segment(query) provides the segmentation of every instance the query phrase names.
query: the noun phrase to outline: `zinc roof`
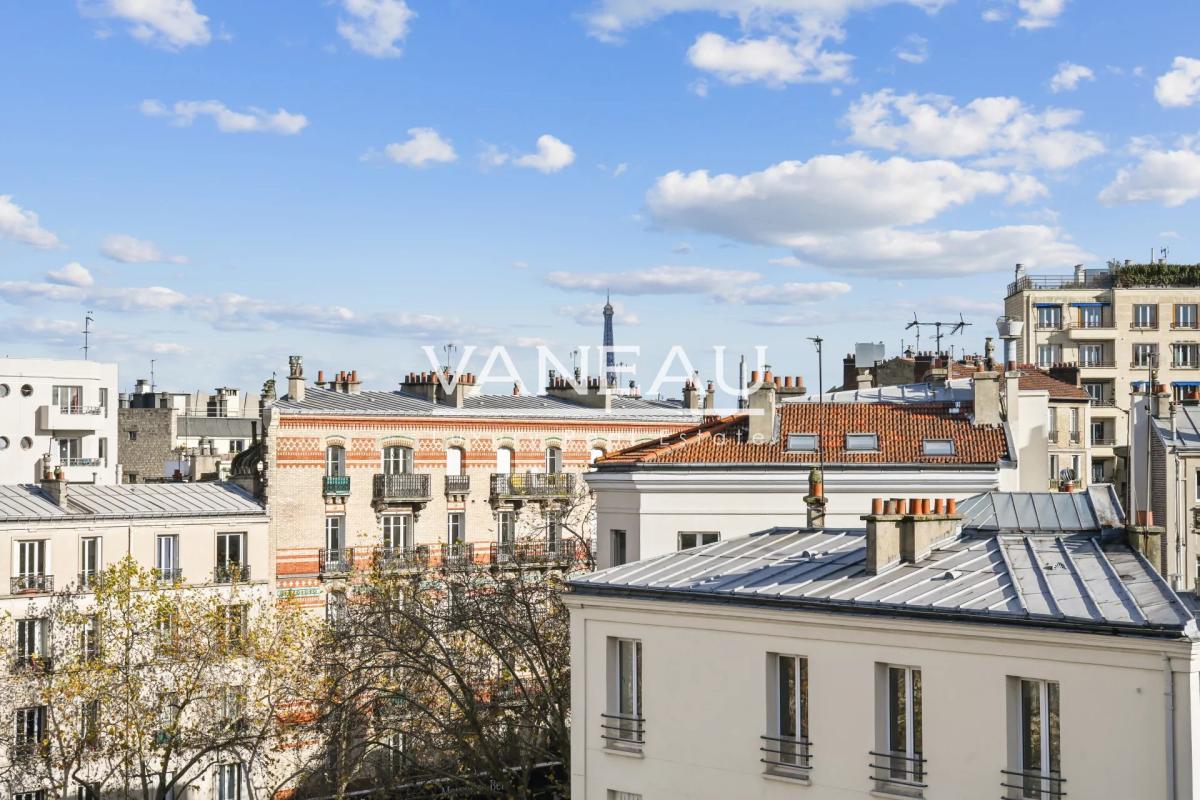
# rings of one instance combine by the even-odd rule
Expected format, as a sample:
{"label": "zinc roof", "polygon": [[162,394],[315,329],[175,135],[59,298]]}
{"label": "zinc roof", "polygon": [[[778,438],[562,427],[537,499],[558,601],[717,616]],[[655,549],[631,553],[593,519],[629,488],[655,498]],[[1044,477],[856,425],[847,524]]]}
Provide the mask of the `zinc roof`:
{"label": "zinc roof", "polygon": [[265,516],[266,508],[250,494],[234,484],[221,482],[200,482],[196,483],[130,484],[107,485],[87,484],[68,484],[66,506],[58,506],[36,485],[0,486],[0,521],[49,520],[78,516],[93,518],[140,518],[247,515]]}
{"label": "zinc roof", "polygon": [[1200,451],[1200,407],[1192,405],[1180,405],[1173,411],[1173,418],[1175,429],[1173,436],[1172,431],[1172,420],[1151,419],[1159,437],[1169,446],[1173,446],[1182,451]]}

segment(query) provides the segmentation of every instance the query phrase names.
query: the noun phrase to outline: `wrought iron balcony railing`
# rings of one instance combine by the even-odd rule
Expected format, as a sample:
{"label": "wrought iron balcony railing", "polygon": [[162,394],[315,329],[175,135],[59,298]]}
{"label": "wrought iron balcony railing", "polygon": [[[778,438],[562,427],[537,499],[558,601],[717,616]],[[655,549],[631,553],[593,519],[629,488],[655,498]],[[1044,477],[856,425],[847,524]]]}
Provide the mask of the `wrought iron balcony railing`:
{"label": "wrought iron balcony railing", "polygon": [[327,497],[337,497],[348,496],[350,493],[350,476],[346,475],[336,476],[328,476],[323,476],[323,495]]}
{"label": "wrought iron balcony railing", "polygon": [[811,751],[811,743],[808,739],[793,737],[781,737],[765,735],[761,737],[763,744],[760,748],[764,755],[760,760],[765,764],[767,772],[795,777],[806,777],[812,768]]}
{"label": "wrought iron balcony railing", "polygon": [[889,791],[912,795],[918,793],[927,787],[926,778],[926,759],[919,754],[911,757],[901,753],[884,753],[869,751],[872,761],[869,766],[872,772],[871,777],[881,791]]}
{"label": "wrought iron balcony railing", "polygon": [[11,577],[10,594],[16,594],[31,593],[52,592],[54,588],[54,575],[40,574],[24,574]]}
{"label": "wrought iron balcony railing", "polygon": [[61,414],[82,415],[100,415],[104,413],[103,407],[99,405],[89,405],[89,406],[74,404],[59,404],[58,409]]}
{"label": "wrought iron balcony railing", "polygon": [[543,565],[547,564],[566,565],[574,563],[580,559],[579,549],[574,541],[526,541],[522,542],[507,542],[490,545],[488,562],[493,565]]}
{"label": "wrought iron balcony railing", "polygon": [[1002,776],[1001,786],[1008,790],[1006,797],[1023,800],[1058,800],[1067,796],[1064,785],[1067,782],[1056,773],[1046,774],[1039,771],[1019,771],[1001,770]]}
{"label": "wrought iron balcony railing", "polygon": [[464,567],[474,564],[474,544],[467,542],[455,542],[441,545],[441,561],[444,566],[457,566]]}
{"label": "wrought iron balcony railing", "polygon": [[470,490],[470,475],[445,475],[445,495],[455,495],[468,494]]}
{"label": "wrought iron balcony railing", "polygon": [[1089,402],[1092,407],[1114,407],[1116,404],[1114,398],[1098,398],[1092,397]]}
{"label": "wrought iron balcony railing", "polygon": [[504,500],[511,499],[564,499],[570,497],[574,488],[575,475],[563,473],[539,473],[527,472],[507,474],[501,473],[491,475],[491,495],[495,498]]}
{"label": "wrought iron balcony railing", "polygon": [[218,565],[214,571],[214,583],[222,584],[240,582],[245,582],[251,580],[251,568],[249,564],[227,563],[228,564]]}
{"label": "wrought iron balcony railing", "polygon": [[173,584],[182,582],[182,569],[178,567],[163,568],[161,567],[154,570],[160,584]]}
{"label": "wrought iron balcony railing", "polygon": [[354,548],[331,549],[324,548],[319,551],[319,567],[321,575],[344,575],[352,571],[354,563]]}
{"label": "wrought iron balcony railing", "polygon": [[101,571],[95,570],[83,570],[78,575],[78,587],[81,589],[92,589],[97,586],[101,579]]}
{"label": "wrought iron balcony railing", "polygon": [[39,653],[28,653],[26,654],[18,654],[13,661],[13,668],[14,672],[24,672],[28,671],[45,672],[51,672],[53,668],[53,657]]}
{"label": "wrought iron balcony railing", "polygon": [[375,502],[426,502],[431,499],[430,484],[430,475],[423,473],[396,473],[392,474],[375,474],[373,478],[373,498]]}
{"label": "wrought iron balcony railing", "polygon": [[400,547],[378,546],[373,549],[373,558],[376,564],[382,568],[395,568],[418,567],[427,565],[429,560],[429,545],[419,545],[414,547]]}
{"label": "wrought iron balcony railing", "polygon": [[645,719],[637,715],[615,714],[601,713],[603,721],[601,725],[602,731],[601,737],[608,747],[640,751],[643,747],[645,742]]}

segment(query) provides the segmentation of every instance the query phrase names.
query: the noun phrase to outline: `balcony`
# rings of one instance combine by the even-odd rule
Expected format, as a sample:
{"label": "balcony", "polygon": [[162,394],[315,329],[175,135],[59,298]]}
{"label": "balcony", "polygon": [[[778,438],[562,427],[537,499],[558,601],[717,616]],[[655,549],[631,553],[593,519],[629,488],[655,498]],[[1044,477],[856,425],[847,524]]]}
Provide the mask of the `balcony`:
{"label": "balcony", "polygon": [[37,421],[39,429],[43,431],[68,432],[94,432],[99,428],[104,417],[104,409],[100,406],[66,405],[46,405],[38,408]]}
{"label": "balcony", "polygon": [[99,583],[101,579],[101,575],[100,571],[94,570],[86,570],[78,573],[78,587],[82,590],[90,590],[95,588]]}
{"label": "balcony", "polygon": [[1034,329],[1037,331],[1058,331],[1063,329],[1063,325],[1061,320],[1049,321],[1040,321],[1035,322]]}
{"label": "balcony", "polygon": [[1088,401],[1092,407],[1107,408],[1115,407],[1116,403],[1114,398],[1097,398],[1093,397]]}
{"label": "balcony", "polygon": [[812,768],[811,755],[811,742],[807,739],[792,737],[778,737],[765,735],[759,738],[764,742],[760,749],[764,754],[761,760],[767,772],[781,776],[807,779],[808,775]]}
{"label": "balcony", "polygon": [[249,564],[228,563],[223,565],[218,565],[214,571],[214,575],[213,582],[219,584],[228,584],[240,582],[247,582],[251,580],[251,568]]}
{"label": "balcony", "polygon": [[565,500],[571,497],[574,487],[575,475],[560,473],[527,473],[495,474],[491,475],[491,498],[500,502],[525,501]]}
{"label": "balcony", "polygon": [[378,508],[389,505],[424,504],[431,500],[430,475],[423,473],[394,473],[392,474],[374,474],[373,479],[373,504]]}
{"label": "balcony", "polygon": [[1036,276],[1025,276],[1009,284],[1007,294],[1010,296],[1019,292],[1029,290],[1082,289],[1103,289],[1110,288],[1114,285],[1113,274],[1108,269],[1085,270],[1081,277],[1077,278],[1074,274],[1068,275]]}
{"label": "balcony", "polygon": [[926,759],[919,755],[911,757],[901,753],[883,753],[869,751],[872,761],[869,766],[872,771],[871,779],[875,782],[877,791],[885,793],[913,797],[921,797],[926,786]]}
{"label": "balcony", "polygon": [[564,566],[582,561],[581,547],[575,541],[528,541],[526,542],[508,542],[489,545],[488,563],[495,566],[545,566],[549,565]]}
{"label": "balcony", "polygon": [[429,545],[419,545],[414,547],[399,547],[377,546],[373,549],[372,558],[375,565],[382,569],[418,569],[429,565]]}
{"label": "balcony", "polygon": [[53,657],[40,653],[30,653],[28,654],[19,654],[14,658],[13,665],[13,670],[15,673],[30,672],[39,672],[48,673],[53,670]]}
{"label": "balcony", "polygon": [[603,721],[601,725],[602,731],[601,737],[609,748],[639,752],[643,749],[645,741],[645,718],[636,715],[616,714],[601,713]]}
{"label": "balcony", "polygon": [[331,476],[327,475],[323,477],[322,489],[324,497],[347,497],[350,493],[350,476],[345,475],[339,476]]}
{"label": "balcony", "polygon": [[1058,800],[1067,796],[1064,786],[1066,780],[1054,774],[1046,775],[1038,771],[1019,771],[1001,770],[1002,776],[1001,787],[1007,790],[1004,797],[1023,800]]}
{"label": "balcony", "polygon": [[451,567],[464,568],[474,565],[475,561],[474,544],[466,542],[454,542],[441,545],[441,563],[443,567]]}
{"label": "balcony", "polygon": [[182,569],[179,567],[171,567],[169,568],[155,568],[154,572],[159,583],[168,585],[182,583]]}
{"label": "balcony", "polygon": [[1156,319],[1155,321],[1147,323],[1131,322],[1130,326],[1130,330],[1137,331],[1156,331],[1160,328]]}
{"label": "balcony", "polygon": [[1145,370],[1149,369],[1154,365],[1153,362],[1142,359],[1136,359],[1130,362],[1130,369],[1140,369]]}
{"label": "balcony", "polygon": [[354,548],[329,549],[323,548],[319,552],[319,571],[322,576],[348,575],[353,569],[354,561]]}
{"label": "balcony", "polygon": [[445,493],[447,496],[468,494],[470,490],[470,475],[445,475]]}
{"label": "balcony", "polygon": [[1112,447],[1116,445],[1115,437],[1108,435],[1105,436],[1095,437],[1091,440],[1091,445],[1095,447]]}
{"label": "balcony", "polygon": [[27,594],[52,592],[54,588],[54,576],[45,574],[26,574],[12,577],[10,583],[10,594]]}

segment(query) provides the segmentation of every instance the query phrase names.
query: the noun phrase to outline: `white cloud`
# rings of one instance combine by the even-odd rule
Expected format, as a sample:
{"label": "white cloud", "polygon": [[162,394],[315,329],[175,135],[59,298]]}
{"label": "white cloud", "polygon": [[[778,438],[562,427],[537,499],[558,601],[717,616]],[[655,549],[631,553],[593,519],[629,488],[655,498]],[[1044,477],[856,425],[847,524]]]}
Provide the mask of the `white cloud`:
{"label": "white cloud", "polygon": [[1015,175],[1011,177],[1012,186],[1005,199],[1008,204],[1024,204],[1049,195],[1049,190],[1042,182],[1029,175]]}
{"label": "white cloud", "polygon": [[65,265],[60,269],[47,272],[47,279],[51,282],[69,286],[82,287],[91,287],[94,283],[94,278],[86,268],[78,262],[73,261]]}
{"label": "white cloud", "polygon": [[213,119],[219,131],[226,133],[262,132],[288,135],[299,134],[308,124],[308,118],[302,114],[294,114],[281,108],[273,113],[253,106],[243,112],[234,111],[218,100],[198,101],[179,101],[169,108],[157,100],[144,100],[139,107],[145,116],[169,118],[172,124],[182,127],[189,126],[200,116],[208,116]]}
{"label": "white cloud", "polygon": [[547,274],[546,283],[561,289],[595,292],[613,291],[625,295],[703,295],[716,302],[732,304],[783,305],[807,303],[830,299],[850,290],[851,286],[840,282],[767,284],[756,283],[764,277],[758,272],[697,267],[660,266],[651,268],[617,273],[579,273],[560,271]]}
{"label": "white cloud", "polygon": [[1067,0],[1016,0],[1020,15],[1017,21],[1017,25],[1028,30],[1034,30],[1052,26],[1056,23],[1060,15],[1065,11]]}
{"label": "white cloud", "polygon": [[187,257],[167,255],[152,241],[138,239],[132,236],[124,234],[114,234],[106,237],[100,247],[100,253],[110,259],[124,263],[158,263],[187,264]]}
{"label": "white cloud", "polygon": [[795,83],[823,83],[848,80],[852,58],[849,54],[822,50],[821,46],[829,35],[818,31],[790,41],[776,36],[761,38],[744,37],[734,42],[719,34],[710,32],[700,35],[688,51],[689,62],[695,67],[713,74],[725,82],[734,85],[755,82],[778,88]]}
{"label": "white cloud", "polygon": [[349,16],[338,18],[337,32],[357,51],[376,58],[394,58],[403,54],[399,45],[407,36],[410,22],[416,15],[403,0],[342,0],[342,7]]}
{"label": "white cloud", "polygon": [[164,287],[103,288],[83,285],[68,285],[59,283],[16,281],[0,281],[0,298],[17,305],[27,300],[42,300],[54,302],[73,302],[86,303],[89,307],[123,311],[154,311],[171,309],[184,304],[188,298],[177,291]]}
{"label": "white cloud", "polygon": [[907,36],[904,42],[894,50],[898,59],[908,63],[917,64],[924,63],[928,58],[928,39],[916,34]]}
{"label": "white cloud", "polygon": [[510,267],[517,269],[527,269],[529,266],[528,262],[521,260],[518,260],[511,262]]}
{"label": "white cloud", "polygon": [[1010,166],[1022,169],[1035,168],[1062,169],[1103,152],[1103,142],[1093,134],[1069,129],[1080,120],[1081,114],[1074,110],[1049,108],[1038,114],[1015,97],[987,97],[974,99],[965,106],[957,106],[951,98],[939,95],[896,94],[888,88],[872,94],[864,94],[852,105],[842,121],[851,128],[851,141],[874,148],[942,158],[977,158],[981,166]]}
{"label": "white cloud", "polygon": [[616,178],[624,174],[628,170],[629,166],[627,162],[621,162],[613,169],[612,173],[612,177]]}
{"label": "white cloud", "polygon": [[913,161],[896,157],[881,162],[859,153],[815,157],[806,162],[782,162],[759,172],[742,175],[673,172],[663,176],[647,194],[647,208],[662,227],[713,233],[750,243],[789,247],[798,261],[845,271],[927,275],[986,271],[999,268],[1012,260],[1047,265],[1072,264],[1084,260],[1080,249],[1066,240],[1057,229],[1041,225],[1012,226],[978,231],[911,230],[912,226],[928,223],[942,213],[968,203],[981,196],[1005,196],[1010,201],[1040,195],[1045,188],[1027,176],[1010,176],[965,168],[948,161]]}
{"label": "white cloud", "polygon": [[1200,100],[1200,59],[1178,56],[1173,61],[1171,70],[1158,78],[1155,85],[1155,99],[1164,107],[1170,108],[1187,107]]}
{"label": "white cloud", "polygon": [[207,24],[208,18],[198,12],[192,0],[81,0],[79,9],[89,16],[122,20],[130,24],[129,33],[137,40],[166,49],[177,51],[188,46],[202,46],[209,43],[212,37]]}
{"label": "white cloud", "polygon": [[424,166],[431,163],[449,163],[457,160],[457,155],[450,141],[442,138],[438,132],[432,128],[408,128],[409,139],[403,142],[391,143],[384,148],[385,155],[394,162],[413,166]]}
{"label": "white cloud", "polygon": [[688,90],[697,97],[704,98],[708,96],[709,87],[707,81],[703,79],[698,79],[688,84]]}
{"label": "white cloud", "polygon": [[0,237],[44,249],[50,249],[62,246],[60,241],[55,234],[41,227],[37,213],[25,209],[12,201],[12,195],[0,195]]}
{"label": "white cloud", "polygon": [[1101,191],[1098,200],[1106,205],[1148,202],[1157,202],[1167,207],[1176,207],[1200,197],[1200,152],[1185,145],[1185,141],[1176,149],[1143,148],[1136,143],[1134,149],[1140,155],[1136,165],[1119,170],[1113,182]]}
{"label": "white cloud", "polygon": [[1063,61],[1059,66],[1058,70],[1049,83],[1052,92],[1057,93],[1065,91],[1074,91],[1081,81],[1095,81],[1094,71],[1088,67]]}
{"label": "white cloud", "polygon": [[[586,326],[595,326],[603,322],[603,303],[594,303],[590,304],[560,306],[556,311],[559,315]],[[640,320],[636,314],[628,310],[621,301],[612,302],[615,323],[623,325],[635,325],[640,324]]]}
{"label": "white cloud", "polygon": [[805,283],[790,282],[774,285],[761,285],[746,287],[730,287],[720,297],[726,302],[742,305],[783,305],[802,304],[827,301],[849,292],[851,288],[849,284],[837,281]]}
{"label": "white cloud", "polygon": [[1159,236],[1160,238],[1171,239],[1181,239],[1181,236],[1178,232],[1171,230],[1160,231]]}
{"label": "white cloud", "polygon": [[1007,12],[1001,8],[991,8],[986,10],[982,14],[982,18],[984,21],[994,23],[1003,21],[1008,18]]}
{"label": "white cloud", "polygon": [[547,174],[560,171],[575,161],[575,154],[572,147],[553,136],[548,134],[543,134],[537,138],[537,152],[520,156],[513,159],[513,163],[518,166],[531,168]]}

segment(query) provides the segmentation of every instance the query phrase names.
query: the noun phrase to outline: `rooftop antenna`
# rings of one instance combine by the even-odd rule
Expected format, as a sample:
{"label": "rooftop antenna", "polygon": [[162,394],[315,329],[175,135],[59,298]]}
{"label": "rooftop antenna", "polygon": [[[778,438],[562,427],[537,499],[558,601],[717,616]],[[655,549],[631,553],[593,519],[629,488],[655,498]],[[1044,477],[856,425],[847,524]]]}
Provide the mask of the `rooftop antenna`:
{"label": "rooftop antenna", "polygon": [[1166,263],[1169,252],[1169,247],[1165,247],[1160,248],[1160,259],[1162,263]]}
{"label": "rooftop antenna", "polygon": [[818,439],[817,450],[819,467],[823,476],[824,470],[824,459],[823,455],[824,443],[824,416],[823,367],[823,338],[817,336],[806,338],[815,344],[818,361]]}
{"label": "rooftop antenna", "polygon": [[444,371],[448,371],[451,370],[453,354],[456,352],[457,348],[453,343],[447,343],[443,348],[445,355]]}
{"label": "rooftop antenna", "polygon": [[[919,350],[920,332],[921,327],[934,327],[935,333],[936,354],[942,355],[942,339],[962,332],[964,328],[973,325],[964,320],[960,312],[959,321],[941,321],[921,322],[914,311],[914,319],[905,326],[905,330],[916,329],[917,345]],[[947,334],[942,332],[943,326],[951,328]]]}
{"label": "rooftop antenna", "polygon": [[155,379],[155,367],[156,359],[150,359],[151,390],[151,394],[155,393],[156,386]]}
{"label": "rooftop antenna", "polygon": [[88,360],[89,346],[90,326],[95,321],[90,310],[86,312],[85,319],[85,328],[83,332],[84,337],[83,354],[84,360]]}

